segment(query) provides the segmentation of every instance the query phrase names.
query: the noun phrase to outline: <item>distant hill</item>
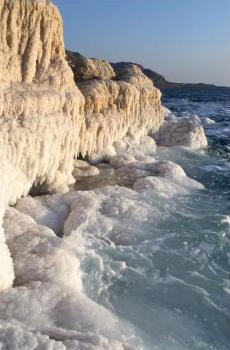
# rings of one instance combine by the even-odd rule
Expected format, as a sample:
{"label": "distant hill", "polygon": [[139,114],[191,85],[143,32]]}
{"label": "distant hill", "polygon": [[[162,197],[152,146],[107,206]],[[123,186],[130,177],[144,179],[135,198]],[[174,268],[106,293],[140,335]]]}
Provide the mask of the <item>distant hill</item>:
{"label": "distant hill", "polygon": [[[117,76],[119,76],[119,71],[124,70],[124,68],[128,67],[132,65],[137,65],[147,77],[153,81],[154,86],[162,90],[167,89],[190,89],[199,90],[206,89],[217,88],[217,86],[212,84],[196,83],[177,83],[166,81],[165,77],[151,69],[146,68],[141,65],[137,63],[131,62],[127,62],[118,62],[116,63],[110,62],[110,64],[113,68]],[[86,58],[77,52],[73,52],[66,50],[67,59],[72,67],[80,62]],[[96,62],[106,62],[106,61],[93,58]]]}
{"label": "distant hill", "polygon": [[131,62],[122,62],[114,63],[110,62],[115,71],[115,72],[119,72],[119,70],[123,69],[127,66],[135,64],[140,68],[147,77],[153,81],[154,86],[155,86],[160,89],[174,88],[183,89],[183,88],[188,89],[199,89],[216,88],[217,86],[212,84],[196,83],[176,83],[170,82],[165,79],[165,77],[150,69],[148,69],[139,64]]}

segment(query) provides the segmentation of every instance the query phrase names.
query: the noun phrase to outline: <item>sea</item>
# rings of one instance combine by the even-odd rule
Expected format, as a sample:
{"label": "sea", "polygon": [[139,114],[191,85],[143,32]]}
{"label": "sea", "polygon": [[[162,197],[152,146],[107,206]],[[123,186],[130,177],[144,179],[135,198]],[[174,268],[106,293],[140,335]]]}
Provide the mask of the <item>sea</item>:
{"label": "sea", "polygon": [[146,193],[134,198],[128,189],[123,189],[122,184],[113,187],[101,185],[101,189],[107,196],[111,208],[111,203],[120,210],[119,219],[112,227],[113,232],[106,236],[107,227],[102,226],[95,236],[91,234],[85,237],[86,252],[81,262],[81,268],[84,273],[83,281],[85,293],[97,303],[112,311],[121,322],[129,328],[130,341],[133,345],[145,350],[230,350],[230,221],[229,202],[230,188],[229,184],[230,166],[229,160],[230,150],[230,88],[213,88],[200,90],[188,89],[167,89],[163,91],[162,104],[178,117],[194,116],[211,118],[215,123],[205,125],[205,131],[209,145],[207,149],[195,151],[187,148],[175,147],[170,148],[158,147],[156,159],[170,160],[182,166],[188,176],[204,185],[205,189],[192,191],[188,194],[166,197],[153,193]]}

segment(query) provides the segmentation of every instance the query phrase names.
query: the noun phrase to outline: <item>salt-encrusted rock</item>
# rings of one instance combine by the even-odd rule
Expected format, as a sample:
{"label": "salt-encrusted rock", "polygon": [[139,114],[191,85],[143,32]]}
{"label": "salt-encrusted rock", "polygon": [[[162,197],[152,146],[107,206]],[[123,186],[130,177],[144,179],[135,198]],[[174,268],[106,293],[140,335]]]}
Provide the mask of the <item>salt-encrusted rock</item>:
{"label": "salt-encrusted rock", "polygon": [[135,159],[132,155],[126,154],[122,154],[124,155],[117,155],[109,158],[109,162],[112,167],[116,169],[117,169],[123,166],[127,165],[127,164],[132,162],[136,160]]}
{"label": "salt-encrusted rock", "polygon": [[[81,289],[81,277],[78,271],[79,269],[79,262],[76,256],[67,249],[65,249],[65,245],[61,246],[60,240],[51,229],[45,226],[38,225],[30,216],[18,211],[17,209],[9,208],[6,214],[6,220],[4,224],[6,239],[15,263],[15,275],[17,284],[22,284],[34,281],[49,282],[76,289]],[[20,225],[19,233],[17,230]]]}
{"label": "salt-encrusted rock", "polygon": [[169,197],[180,194],[188,194],[188,191],[183,187],[178,185],[166,178],[151,176],[152,177],[147,177],[138,179],[134,184],[133,188],[138,192],[146,192],[148,193],[153,192],[157,192],[160,196]]}
{"label": "salt-encrusted rock", "polygon": [[115,77],[115,73],[112,67],[108,62],[104,60],[100,60],[93,58],[87,58],[84,56],[78,53],[74,53],[69,51],[66,51],[67,59],[74,73],[75,81],[78,82],[94,79],[112,79]]}
{"label": "salt-encrusted rock", "polygon": [[[62,192],[67,189],[66,185],[72,182],[73,157],[79,150],[81,129],[84,124],[84,99],[74,82],[72,71],[66,62],[63,39],[62,20],[55,6],[50,2],[43,0],[0,0],[1,17],[0,26],[0,119],[1,123],[0,136],[0,148],[4,150],[7,160],[14,170],[10,176],[15,178],[17,185],[13,192],[9,187],[8,201],[14,202],[16,198],[27,193],[33,184],[46,184],[48,190],[58,190]],[[1,168],[6,167],[1,164]]]}
{"label": "salt-encrusted rock", "polygon": [[151,80],[147,77],[137,65],[133,64],[128,64],[126,65],[116,69],[116,79],[128,82],[138,87],[148,88],[152,88],[153,84]]}
{"label": "salt-encrusted rock", "polygon": [[99,163],[97,166],[97,167],[99,171],[99,175],[103,177],[106,176],[111,176],[115,174],[115,172],[113,168],[108,164],[103,163]]}
{"label": "salt-encrusted rock", "polygon": [[[0,185],[2,189],[1,207],[5,208],[8,203],[13,204],[22,196],[27,195],[31,188],[41,189],[46,191],[63,193],[68,191],[68,185],[76,181],[72,175],[75,157],[80,153],[84,155],[99,154],[107,155],[107,150],[111,148],[115,141],[120,141],[128,135],[137,135],[141,137],[150,131],[156,131],[163,122],[163,116],[160,99],[161,94],[135,69],[123,78],[127,81],[97,80],[87,81],[79,84],[81,93],[75,84],[73,74],[66,60],[63,38],[62,20],[56,8],[49,0],[0,0],[0,168],[5,170],[0,173]],[[8,251],[1,233],[0,242],[0,264],[4,263],[5,270],[0,269],[0,290],[10,287],[13,278],[12,267]],[[105,77],[104,70],[105,66],[110,70],[110,66],[103,63],[101,67],[101,76]]]}
{"label": "salt-encrusted rock", "polygon": [[124,180],[128,180],[129,181],[134,182],[139,179],[153,176],[156,177],[165,178],[169,180],[175,184],[177,184],[185,188],[189,187],[190,188],[202,189],[205,187],[198,182],[186,176],[186,174],[181,166],[171,161],[159,161],[153,160],[151,163],[148,159],[147,161],[137,161],[131,162],[115,170],[116,176]]}
{"label": "salt-encrusted rock", "polygon": [[182,118],[178,118],[164,122],[163,126],[159,130],[154,136],[156,141],[159,146],[171,147],[177,145],[189,147],[195,149],[203,148],[207,147],[207,139],[204,132],[203,126],[202,126],[198,117],[194,116],[195,117]]}
{"label": "salt-encrusted rock", "polygon": [[[37,224],[46,226],[53,230],[58,236],[62,236],[63,232],[63,226],[66,219],[69,213],[69,208],[64,201],[62,195],[51,195],[53,196],[46,195],[48,196],[43,196],[32,198],[34,197],[28,197],[20,199],[16,204],[16,208],[21,212],[28,215],[34,219]],[[6,217],[4,221],[7,228]]]}
{"label": "salt-encrusted rock", "polygon": [[76,159],[78,160],[75,160],[74,164],[74,168],[84,168],[90,165],[88,162],[80,159]]}
{"label": "salt-encrusted rock", "polygon": [[74,166],[73,175],[76,180],[81,179],[87,177],[91,177],[99,175],[100,171],[98,168],[90,164],[89,162],[81,160],[79,160],[79,159],[75,161]]}
{"label": "salt-encrusted rock", "polygon": [[130,135],[139,138],[151,131],[158,130],[163,122],[163,111],[161,107],[161,94],[159,90],[154,87],[152,81],[146,77],[136,65],[132,65],[115,77],[117,81],[111,80],[115,74],[108,62],[93,59],[89,59],[79,54],[75,54],[67,52],[72,69],[75,75],[75,80],[78,86],[85,98],[85,115],[86,127],[82,129],[82,135],[81,152],[88,155],[88,160],[95,164],[105,159],[108,154],[111,156],[110,149],[116,141],[120,141]]}
{"label": "salt-encrusted rock", "polygon": [[67,63],[65,59],[65,53],[63,39],[62,19],[56,8],[50,1],[44,0],[0,0],[1,20],[0,41],[1,45],[0,50],[0,72],[1,86],[13,83],[27,83],[25,84],[37,83],[59,88],[65,86],[74,87],[74,82]]}
{"label": "salt-encrusted rock", "polygon": [[202,125],[206,127],[207,126],[214,124],[215,124],[215,121],[212,119],[208,117],[202,117],[200,118],[201,120]]}
{"label": "salt-encrusted rock", "polygon": [[[4,208],[7,203],[15,203],[18,198],[28,193],[32,185],[44,185],[47,190],[65,192],[68,184],[74,181],[72,174],[74,155],[79,152],[81,130],[84,123],[84,98],[76,86],[73,78],[73,74],[65,58],[62,27],[62,20],[56,8],[50,1],[42,0],[0,0],[0,168],[1,204]],[[5,267],[0,269],[0,290],[7,288],[12,284],[12,265],[8,255],[8,266],[6,259],[7,253],[4,247],[2,232],[0,238],[0,265]]]}
{"label": "salt-encrusted rock", "polygon": [[76,167],[73,171],[73,175],[75,179],[79,179],[81,178],[95,176],[99,174],[100,172],[97,167],[89,165],[88,166],[77,168]]}
{"label": "salt-encrusted rock", "polygon": [[106,147],[112,146],[115,142],[123,139],[128,135],[135,135],[136,138],[140,138],[152,130],[153,132],[159,129],[163,122],[163,116],[160,99],[161,96],[160,91],[152,87],[139,87],[127,82],[122,81],[102,80],[93,80],[77,84],[85,98],[85,107],[86,129],[84,135],[84,144],[82,141],[81,148],[83,153],[90,153],[103,154]]}

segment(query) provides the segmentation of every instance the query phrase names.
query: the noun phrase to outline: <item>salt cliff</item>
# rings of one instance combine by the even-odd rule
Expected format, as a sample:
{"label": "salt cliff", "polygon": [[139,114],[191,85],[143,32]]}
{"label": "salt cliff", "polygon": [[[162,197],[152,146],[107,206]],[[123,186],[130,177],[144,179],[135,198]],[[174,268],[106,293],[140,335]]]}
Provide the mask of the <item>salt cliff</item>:
{"label": "salt cliff", "polygon": [[89,59],[81,55],[67,51],[67,57],[74,74],[75,81],[85,98],[85,116],[86,126],[84,130],[85,133],[81,145],[81,151],[85,154],[103,154],[107,154],[111,152],[111,147],[116,141],[121,140],[128,135],[135,136],[136,141],[151,131],[157,131],[163,122],[163,111],[161,105],[161,95],[160,91],[154,87],[152,81],[146,77],[136,65],[133,65],[121,75],[116,75],[111,65],[106,61],[102,61],[94,59]]}
{"label": "salt cliff", "polygon": [[[62,20],[56,8],[49,0],[0,0],[0,153],[0,164],[1,208],[3,212],[6,205],[15,203],[18,198],[27,194],[33,185],[49,192],[66,192],[68,184],[74,181],[72,174],[74,159],[78,154],[106,153],[108,148],[112,147],[113,143],[122,139],[128,134],[141,136],[150,131],[157,130],[163,120],[159,90],[155,89],[150,81],[143,75],[139,71],[135,73],[135,79],[130,77],[124,81],[114,81],[106,78],[89,80],[79,83],[79,89],[75,84],[73,74],[66,60],[63,39]],[[0,290],[6,289],[12,285],[13,277],[13,270],[8,250],[5,244],[2,232],[0,238],[1,259],[0,282]]]}

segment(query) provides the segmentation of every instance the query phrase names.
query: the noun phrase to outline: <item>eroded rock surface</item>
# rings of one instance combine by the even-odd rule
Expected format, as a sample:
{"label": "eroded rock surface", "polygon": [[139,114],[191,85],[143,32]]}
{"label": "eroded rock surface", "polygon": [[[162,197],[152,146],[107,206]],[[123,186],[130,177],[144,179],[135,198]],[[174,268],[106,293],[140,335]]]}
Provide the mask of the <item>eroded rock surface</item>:
{"label": "eroded rock surface", "polygon": [[67,50],[66,52],[67,58],[67,59],[74,73],[75,81],[78,82],[95,79],[112,79],[115,77],[115,73],[110,63],[104,60],[100,60],[93,58],[88,58],[78,53],[74,53]]}
{"label": "eroded rock surface", "polygon": [[163,113],[160,100],[162,95],[159,90],[153,87],[150,80],[147,85],[143,81],[143,75],[130,76],[130,81],[97,80],[99,79],[86,81],[78,84],[78,86],[85,98],[85,108],[86,128],[84,138],[88,141],[81,145],[82,152],[101,154],[107,153],[107,148],[113,145],[117,141],[124,139],[127,135],[134,136],[137,140],[149,132],[153,132],[159,129],[163,122]]}
{"label": "eroded rock surface", "polygon": [[[0,204],[3,212],[8,203],[13,204],[19,198],[28,194],[29,190],[33,187],[36,191],[65,193],[68,189],[68,185],[76,181],[72,175],[75,157],[80,153],[84,156],[98,153],[106,154],[116,141],[120,141],[128,135],[143,136],[151,130],[156,131],[163,122],[163,117],[160,100],[160,92],[150,84],[143,84],[143,76],[135,71],[132,76],[124,81],[115,81],[106,79],[114,77],[113,68],[107,63],[93,60],[87,67],[92,70],[100,72],[99,77],[104,79],[87,80],[79,84],[80,89],[75,85],[73,73],[66,60],[63,37],[62,19],[57,9],[50,1],[42,0],[0,0],[0,147],[0,167],[5,170],[1,173],[0,183],[2,195]],[[6,266],[4,270],[0,272],[0,290],[7,288],[12,284],[13,274],[7,246],[1,233],[1,259]],[[92,72],[83,78],[92,78]],[[5,261],[9,262],[8,267]]]}

